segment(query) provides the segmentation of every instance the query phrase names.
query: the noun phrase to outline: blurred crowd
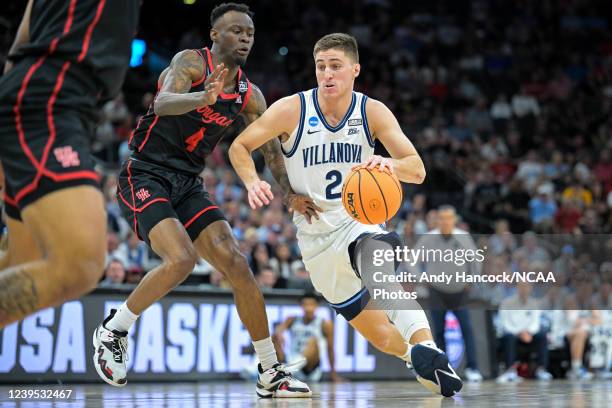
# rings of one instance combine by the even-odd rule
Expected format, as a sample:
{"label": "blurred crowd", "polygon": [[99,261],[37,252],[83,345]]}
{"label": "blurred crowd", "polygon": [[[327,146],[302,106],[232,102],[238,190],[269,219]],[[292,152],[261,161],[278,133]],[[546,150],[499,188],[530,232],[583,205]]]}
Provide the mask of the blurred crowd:
{"label": "blurred crowd", "polygon": [[[481,291],[481,299],[500,307],[500,335],[512,366],[515,340],[531,340],[546,326],[551,344],[582,337],[589,327],[611,327],[607,316],[590,311],[611,309],[612,264],[610,260],[612,223],[612,39],[605,1],[567,0],[473,0],[410,2],[395,0],[335,0],[332,14],[329,2],[256,0],[248,3],[255,12],[256,43],[245,70],[265,94],[269,104],[283,96],[316,86],[311,48],[321,35],[336,31],[349,32],[358,39],[362,71],[355,88],[387,104],[425,161],[427,179],[421,186],[405,186],[405,200],[399,213],[390,223],[409,246],[416,243],[418,235],[437,228],[439,205],[452,204],[460,216],[457,226],[474,234],[482,234],[491,251],[481,273],[495,274],[505,270],[537,271],[552,269],[561,279],[551,287],[509,288],[497,283]],[[191,6],[178,2],[143,2],[139,37],[146,40],[149,48],[141,66],[130,70],[122,95],[102,106],[93,149],[105,174],[103,187],[109,216],[108,265],[101,285],[110,286],[136,282],[160,261],[132,232],[120,215],[115,196],[118,164],[129,155],[126,141],[135,123],[153,100],[156,78],[177,50],[208,45],[208,14],[213,3],[199,2]],[[251,211],[245,199],[245,192],[228,163],[225,140],[210,158],[201,179],[227,217],[261,287],[309,289],[308,272],[301,261],[296,232],[277,188],[271,205],[260,211]],[[540,299],[537,308],[557,311],[517,319],[530,326],[520,327],[504,312],[509,302],[527,303],[531,297]],[[185,284],[228,287],[221,274],[202,259]],[[7,49],[19,18],[1,17],[3,50]],[[542,234],[567,235],[577,240],[550,249]],[[9,11],[18,16],[17,6]]]}
{"label": "blurred crowd", "polygon": [[[462,226],[471,232],[500,234],[504,230],[519,234],[530,231],[542,234],[606,234],[612,231],[612,64],[612,41],[608,22],[600,11],[604,1],[529,1],[507,2],[477,0],[452,2],[435,1],[409,6],[400,1],[375,0],[359,2],[337,1],[348,12],[331,17],[321,3],[253,1],[258,40],[246,68],[250,78],[261,87],[270,103],[285,95],[315,86],[311,49],[319,35],[332,31],[348,31],[359,40],[362,72],[356,83],[358,89],[386,103],[395,113],[407,136],[413,141],[426,163],[427,179],[421,186],[405,186],[405,203],[392,223],[410,244],[410,235],[431,230],[437,206],[451,203],[462,216]],[[278,200],[262,212],[252,213],[246,204],[244,192],[225,156],[226,140],[209,159],[209,167],[202,175],[205,185],[223,208],[257,275],[265,266],[273,269],[276,279],[262,279],[273,286],[286,287],[296,275],[303,275],[291,219]],[[156,75],[173,53],[163,54],[160,49],[174,50],[208,44],[206,24],[196,24],[177,33],[150,28],[155,19],[144,4],[141,34],[152,46],[143,66],[132,70],[125,85],[125,94],[104,105],[94,149],[111,169],[128,155],[126,140],[135,122],[152,100]],[[114,200],[115,176],[110,170],[105,184],[111,221],[110,254],[117,245],[129,245],[128,227],[121,222]],[[147,256],[140,266],[146,270]]]}

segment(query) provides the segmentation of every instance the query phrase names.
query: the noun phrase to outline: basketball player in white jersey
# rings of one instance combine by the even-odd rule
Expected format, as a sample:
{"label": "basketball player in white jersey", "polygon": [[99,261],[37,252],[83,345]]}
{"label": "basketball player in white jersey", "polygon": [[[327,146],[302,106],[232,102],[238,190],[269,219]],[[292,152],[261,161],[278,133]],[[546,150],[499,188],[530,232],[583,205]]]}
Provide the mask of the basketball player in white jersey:
{"label": "basketball player in white jersey", "polygon": [[[271,187],[258,176],[250,153],[274,137],[280,137],[289,179],[294,192],[314,200],[306,211],[295,211],[293,220],[298,228],[298,241],[304,262],[310,273],[313,285],[340,314],[375,347],[382,351],[400,358],[412,365],[420,382],[434,392],[450,397],[462,388],[462,383],[448,362],[446,355],[436,347],[424,310],[374,310],[366,307],[371,297],[360,278],[360,271],[355,261],[361,249],[374,241],[394,248],[402,244],[397,234],[385,232],[380,226],[360,224],[349,216],[341,203],[341,186],[353,167],[363,165],[371,169],[393,171],[402,182],[420,184],[425,178],[424,165],[413,145],[403,133],[395,117],[384,104],[353,91],[354,82],[360,71],[357,44],[353,36],[337,33],[324,36],[315,45],[314,54],[318,87],[278,100],[258,119],[245,129],[232,145],[229,152],[232,164],[248,190],[249,203],[253,209],[268,204],[272,198]],[[374,140],[381,142],[393,158],[374,155]],[[291,202],[289,206],[295,208],[304,203]]]}
{"label": "basketball player in white jersey", "polygon": [[[300,297],[300,305],[304,314],[289,317],[276,327],[272,338],[276,349],[279,361],[291,364],[296,361],[303,361],[304,365],[301,370],[293,373],[295,377],[303,381],[314,382],[319,381],[321,376],[320,363],[321,348],[326,345],[330,366],[330,379],[335,382],[342,381],[335,369],[335,359],[332,321],[323,319],[315,314],[320,302],[315,293],[306,293]],[[284,348],[285,343],[284,332],[290,333],[290,343]]]}

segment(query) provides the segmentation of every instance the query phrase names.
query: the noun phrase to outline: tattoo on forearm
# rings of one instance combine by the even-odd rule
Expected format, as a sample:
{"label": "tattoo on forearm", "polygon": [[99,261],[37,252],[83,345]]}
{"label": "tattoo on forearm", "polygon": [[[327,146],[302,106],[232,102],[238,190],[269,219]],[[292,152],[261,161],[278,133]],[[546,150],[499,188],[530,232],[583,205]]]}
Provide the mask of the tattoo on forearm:
{"label": "tattoo on forearm", "polygon": [[277,183],[279,184],[282,190],[285,195],[291,193],[292,190],[282,155],[278,138],[274,138],[263,145],[260,149],[264,157],[265,161]]}
{"label": "tattoo on forearm", "polygon": [[[289,180],[282,155],[278,138],[274,138],[259,148],[264,157],[266,164],[270,169],[273,176],[285,195],[289,193],[293,192]],[[245,119],[247,125],[254,121],[265,112],[267,107],[265,99],[261,91],[253,84],[253,93],[246,112]]]}
{"label": "tattoo on forearm", "polygon": [[9,273],[3,272],[0,276],[0,328],[18,319],[28,315],[36,310],[38,303],[38,296],[34,281],[30,275],[24,270],[19,270]]}

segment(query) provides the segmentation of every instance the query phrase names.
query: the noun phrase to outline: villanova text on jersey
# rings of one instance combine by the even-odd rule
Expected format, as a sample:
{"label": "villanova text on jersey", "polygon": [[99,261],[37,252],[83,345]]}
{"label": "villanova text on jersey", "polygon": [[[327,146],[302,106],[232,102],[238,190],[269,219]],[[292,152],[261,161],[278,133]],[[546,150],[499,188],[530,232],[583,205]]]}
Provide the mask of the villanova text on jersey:
{"label": "villanova text on jersey", "polygon": [[311,146],[302,149],[302,155],[304,168],[311,166],[332,163],[362,163],[362,145],[360,144],[338,142],[338,143],[330,142],[332,143]]}

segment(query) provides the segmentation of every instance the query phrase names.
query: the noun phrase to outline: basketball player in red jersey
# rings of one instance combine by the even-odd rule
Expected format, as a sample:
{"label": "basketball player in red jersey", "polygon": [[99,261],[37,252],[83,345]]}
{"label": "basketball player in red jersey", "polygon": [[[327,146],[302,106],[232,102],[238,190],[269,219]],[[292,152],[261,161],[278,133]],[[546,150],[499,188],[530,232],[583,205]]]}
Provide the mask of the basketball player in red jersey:
{"label": "basketball player in red jersey", "polygon": [[95,173],[89,147],[96,119],[95,111],[98,101],[113,98],[119,91],[128,67],[132,39],[137,29],[140,0],[29,0],[0,81],[0,157],[5,173],[4,205],[9,233],[9,249],[0,262],[0,328],[39,310],[81,295],[95,287],[103,272],[106,248],[106,217],[103,197],[98,188],[99,176]]}
{"label": "basketball player in red jersey", "polygon": [[[204,169],[205,159],[227,133],[240,131],[244,124],[252,122],[266,110],[266,104],[262,92],[249,82],[241,68],[245,63],[254,41],[254,26],[248,6],[234,3],[220,4],[212,11],[210,36],[213,43],[212,49],[185,50],[178,53],[160,77],[158,94],[148,112],[138,124],[130,140],[132,155],[124,164],[119,176],[118,199],[124,215],[134,230],[163,260],[162,264],[148,273],[120,308],[109,315],[94,333],[94,363],[101,378],[111,385],[124,386],[127,382],[125,361],[127,346],[126,333],[141,313],[179,284],[191,273],[199,255],[225,276],[232,286],[237,310],[251,337],[260,362],[257,394],[261,397],[306,397],[312,394],[307,385],[293,378],[288,367],[279,364],[269,332],[263,297],[226,219],[205,190],[199,175]],[[263,147],[263,152],[269,167],[285,191],[290,191],[278,140]],[[289,204],[299,211],[308,203],[308,199],[292,195]]]}
{"label": "basketball player in red jersey", "polygon": [[[435,393],[450,397],[461,389],[462,383],[443,352],[436,347],[426,315],[417,303],[410,304],[403,310],[377,305],[361,277],[372,272],[367,266],[372,260],[371,248],[393,250],[403,244],[396,232],[388,232],[378,225],[364,225],[351,218],[342,204],[340,186],[354,168],[363,165],[369,169],[395,172],[401,182],[422,183],[425,176],[424,165],[417,151],[401,129],[393,113],[382,103],[353,90],[355,80],[361,71],[357,42],[352,36],[342,33],[325,35],[315,44],[313,52],[318,87],[279,100],[235,139],[229,151],[232,164],[247,188],[252,208],[260,207],[273,199],[269,184],[259,179],[251,155],[252,151],[270,140],[281,139],[286,167],[291,185],[296,192],[309,195],[324,210],[317,221],[308,224],[300,215],[294,216],[302,259],[308,270],[314,287],[327,299],[333,309],[342,316],[375,347],[384,352],[401,358],[415,369],[418,381]],[[390,152],[392,158],[384,158],[373,153],[376,139]],[[383,267],[390,276],[396,273],[394,261]]]}

